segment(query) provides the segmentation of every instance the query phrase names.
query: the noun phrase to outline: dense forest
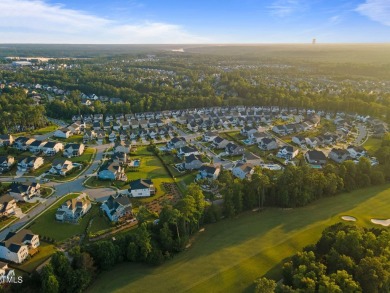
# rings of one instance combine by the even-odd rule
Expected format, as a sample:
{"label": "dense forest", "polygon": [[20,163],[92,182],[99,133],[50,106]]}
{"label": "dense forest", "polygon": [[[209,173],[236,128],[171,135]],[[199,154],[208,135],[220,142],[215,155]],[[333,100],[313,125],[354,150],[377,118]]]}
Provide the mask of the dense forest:
{"label": "dense forest", "polygon": [[[80,113],[114,113],[119,110],[124,113],[228,105],[275,105],[288,108],[295,107],[337,112],[358,113],[377,117],[390,116],[390,91],[387,82],[390,75],[388,67],[379,64],[343,63],[332,62],[330,58],[323,57],[324,61],[315,63],[298,58],[290,60],[285,57],[270,58],[263,56],[257,57],[255,53],[246,55],[230,55],[183,53],[179,55],[168,52],[160,52],[152,58],[147,58],[141,53],[89,59],[69,60],[52,60],[48,62],[53,66],[63,64],[78,65],[67,69],[62,68],[37,70],[26,68],[15,70],[5,70],[0,72],[0,80],[15,81],[26,83],[54,86],[73,93],[64,97],[48,101],[45,105],[48,115],[57,118],[69,119],[72,115]],[[92,100],[92,106],[85,106],[81,104],[80,92],[89,95],[105,96],[111,98],[120,98],[124,103],[119,105]]]}
{"label": "dense forest", "polygon": [[311,245],[292,257],[290,261],[286,262],[283,266],[283,281],[277,285],[275,281],[264,278],[259,279],[255,281],[255,291],[260,293],[285,292],[317,292],[321,293],[364,292],[377,293],[390,291],[390,232],[385,229],[368,229],[346,224],[338,223],[324,230],[320,239],[315,245]]}
{"label": "dense forest", "polygon": [[45,109],[43,105],[35,105],[32,99],[29,99],[24,91],[20,89],[6,89],[0,96],[0,133],[9,133],[20,132],[40,128],[46,125],[47,121],[45,117]]}

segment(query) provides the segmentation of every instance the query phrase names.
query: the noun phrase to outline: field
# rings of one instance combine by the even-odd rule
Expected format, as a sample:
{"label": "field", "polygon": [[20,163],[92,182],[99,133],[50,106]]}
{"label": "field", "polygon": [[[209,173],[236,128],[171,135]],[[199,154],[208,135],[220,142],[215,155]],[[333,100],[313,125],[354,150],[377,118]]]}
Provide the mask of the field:
{"label": "field", "polygon": [[372,138],[371,136],[363,145],[363,147],[372,155],[374,155],[377,150],[381,147],[382,141],[383,140],[376,138]]}
{"label": "field", "polygon": [[32,230],[33,232],[42,236],[53,238],[56,241],[62,241],[73,236],[82,234],[85,230],[90,218],[94,213],[94,209],[98,209],[94,204],[89,213],[85,215],[78,224],[74,224],[57,222],[55,218],[55,214],[58,207],[65,201],[72,198],[79,196],[79,194],[70,194],[60,199],[58,203],[57,203],[47,210],[30,225],[28,229]]}
{"label": "field", "polygon": [[136,264],[122,264],[101,275],[96,283],[90,288],[89,292],[137,292],[141,291],[152,292],[240,292],[249,290],[254,279],[265,274],[276,279],[280,279],[280,263],[285,259],[304,247],[318,240],[323,229],[328,226],[339,221],[342,215],[350,215],[356,217],[358,226],[377,227],[369,221],[371,217],[386,218],[390,215],[390,184],[381,186],[370,188],[320,200],[304,208],[287,210],[279,209],[268,209],[262,213],[253,212],[244,214],[235,219],[222,221],[205,227],[205,231],[197,234],[196,239],[188,250],[178,255],[172,260],[157,268]]}

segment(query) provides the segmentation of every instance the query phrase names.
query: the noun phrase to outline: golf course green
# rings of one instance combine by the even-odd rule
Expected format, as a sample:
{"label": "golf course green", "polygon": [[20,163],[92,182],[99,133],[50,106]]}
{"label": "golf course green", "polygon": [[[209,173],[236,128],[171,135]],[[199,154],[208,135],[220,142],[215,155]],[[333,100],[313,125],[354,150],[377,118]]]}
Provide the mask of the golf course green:
{"label": "golf course green", "polygon": [[218,223],[206,226],[204,231],[195,235],[192,245],[185,251],[177,255],[171,260],[158,267],[152,267],[140,264],[124,263],[102,273],[93,285],[89,288],[89,292],[242,292],[248,290],[256,278],[266,274],[270,277],[279,278],[281,262],[307,245],[316,242],[319,238],[324,228],[342,220],[341,216],[354,216],[358,220],[350,224],[368,227],[381,227],[370,222],[370,218],[383,219],[390,218],[390,184],[387,184],[323,199],[303,208],[291,209],[270,208],[261,213],[255,212],[242,213],[238,218],[224,220]]}

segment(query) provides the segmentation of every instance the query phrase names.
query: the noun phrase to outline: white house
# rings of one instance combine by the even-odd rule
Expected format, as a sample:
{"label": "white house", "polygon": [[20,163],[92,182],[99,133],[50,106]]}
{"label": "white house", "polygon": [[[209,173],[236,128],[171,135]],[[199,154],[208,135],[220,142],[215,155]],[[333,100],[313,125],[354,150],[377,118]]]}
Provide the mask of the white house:
{"label": "white house", "polygon": [[83,154],[85,147],[85,146],[82,142],[81,144],[75,143],[68,143],[64,148],[64,156],[69,157],[79,156]]}
{"label": "white house", "polygon": [[56,220],[61,221],[65,221],[76,222],[89,211],[91,207],[91,203],[89,199],[87,198],[86,194],[82,194],[76,198],[65,201],[57,210],[56,215],[55,213]]}
{"label": "white house", "polygon": [[135,197],[147,197],[152,195],[155,194],[155,189],[153,185],[153,183],[151,179],[139,179],[134,181],[130,182],[130,187],[128,190],[130,196]]}
{"label": "white house", "polygon": [[58,142],[51,141],[47,142],[41,147],[42,151],[45,155],[52,156],[63,150],[64,146],[61,142]]}
{"label": "white house", "polygon": [[23,159],[18,162],[18,170],[24,172],[28,171],[29,170],[35,170],[37,169],[44,164],[44,160],[42,157],[38,157],[30,156],[32,157],[27,157]]}
{"label": "white house", "polygon": [[33,254],[38,251],[36,249],[40,244],[38,235],[34,234],[29,230],[24,229],[16,233],[10,231],[4,240],[0,242],[0,258],[7,260],[14,263],[21,263],[27,258],[29,254]]}
{"label": "white house", "polygon": [[53,136],[56,137],[61,138],[65,138],[65,139],[70,137],[72,134],[72,132],[67,128],[60,128],[62,129],[58,129],[54,132]]}
{"label": "white house", "polygon": [[75,167],[71,161],[60,158],[58,158],[54,160],[52,164],[52,168],[48,171],[53,174],[56,174],[64,176],[71,170]]}
{"label": "white house", "polygon": [[280,158],[282,158],[290,160],[294,158],[298,155],[299,151],[297,148],[288,145],[286,146],[282,146],[284,147],[280,148],[276,156]]}
{"label": "white house", "polygon": [[243,163],[238,163],[232,170],[232,174],[236,177],[237,177],[241,179],[247,178],[248,180],[254,172],[254,167],[252,164],[248,163],[245,163],[241,162]]}
{"label": "white house", "polygon": [[116,222],[121,218],[126,215],[127,215],[131,214],[132,210],[132,205],[128,196],[121,194],[117,195],[119,196],[115,196],[111,195],[107,200],[103,202],[101,208],[106,214],[111,221]]}

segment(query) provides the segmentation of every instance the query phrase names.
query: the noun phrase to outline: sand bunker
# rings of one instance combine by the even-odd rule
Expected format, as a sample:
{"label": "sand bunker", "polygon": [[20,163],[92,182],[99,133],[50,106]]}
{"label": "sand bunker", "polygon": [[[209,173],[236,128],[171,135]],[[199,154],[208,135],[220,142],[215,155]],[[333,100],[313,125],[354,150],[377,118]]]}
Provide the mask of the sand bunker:
{"label": "sand bunker", "polygon": [[390,226],[390,219],[385,220],[375,219],[371,219],[371,222],[375,224],[381,225],[386,227]]}
{"label": "sand bunker", "polygon": [[356,221],[356,218],[351,216],[343,216],[340,218],[346,221],[354,221],[352,222]]}

